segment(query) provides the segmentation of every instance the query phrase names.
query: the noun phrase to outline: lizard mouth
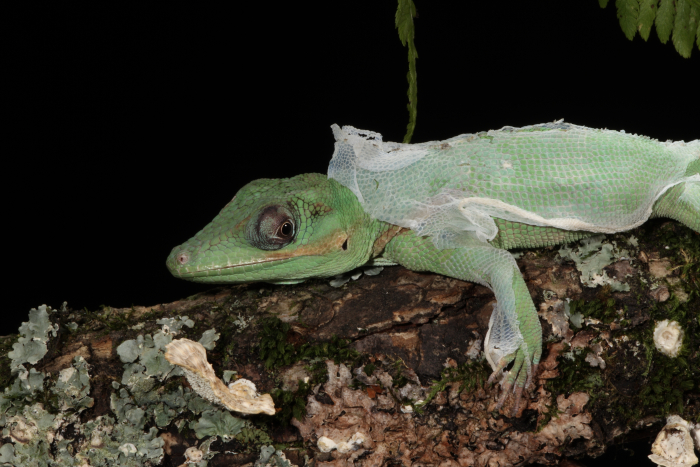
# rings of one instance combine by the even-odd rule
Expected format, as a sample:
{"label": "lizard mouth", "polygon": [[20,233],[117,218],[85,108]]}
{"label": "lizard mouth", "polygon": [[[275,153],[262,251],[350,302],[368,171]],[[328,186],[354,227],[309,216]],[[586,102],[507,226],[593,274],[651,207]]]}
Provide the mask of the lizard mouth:
{"label": "lizard mouth", "polygon": [[[270,258],[248,261],[235,264],[230,264],[214,267],[188,265],[180,263],[178,255],[168,261],[167,267],[174,276],[182,279],[197,282],[222,283],[242,283],[262,281],[270,281],[271,277],[262,278],[263,272],[299,257],[300,255],[291,255],[289,256]],[[318,256],[316,255],[306,255],[309,256]]]}
{"label": "lizard mouth", "polygon": [[[217,267],[209,267],[201,269],[191,270],[186,270],[178,269],[177,273],[179,276],[184,278],[189,277],[196,277],[200,275],[206,275],[210,272],[215,271],[231,271],[230,274],[235,274],[236,269],[248,266],[256,266],[268,263],[275,263],[291,259],[293,257],[288,257],[282,258],[267,259],[243,263],[228,265]],[[227,275],[225,273],[221,275]]]}

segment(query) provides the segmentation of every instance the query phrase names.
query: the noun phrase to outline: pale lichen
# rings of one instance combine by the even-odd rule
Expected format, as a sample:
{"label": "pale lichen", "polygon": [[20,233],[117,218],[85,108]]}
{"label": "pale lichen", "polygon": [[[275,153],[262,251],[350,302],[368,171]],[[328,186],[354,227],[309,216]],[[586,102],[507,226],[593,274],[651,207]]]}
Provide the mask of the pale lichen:
{"label": "pale lichen", "polygon": [[[3,445],[0,450],[1,460],[9,465],[33,467],[46,466],[114,466],[139,467],[158,464],[163,457],[162,440],[157,435],[158,430],[154,427],[144,434],[142,417],[127,418],[125,410],[117,424],[113,418],[104,415],[81,424],[80,414],[84,409],[93,405],[93,400],[90,396],[90,378],[87,362],[80,356],[74,358],[72,367],[62,369],[53,385],[43,374],[31,369],[28,381],[34,380],[30,386],[14,385],[4,391],[11,402],[4,404],[0,424],[3,428],[3,435],[8,437],[14,442]],[[58,413],[49,413],[40,402],[26,403],[39,394],[43,389],[47,389],[56,396]],[[17,388],[26,399],[12,398]],[[72,431],[74,436],[69,438],[65,434]]]}
{"label": "pale lichen", "polygon": [[274,449],[276,447],[269,445],[271,446],[263,446],[261,449],[259,459],[255,462],[254,467],[297,467],[290,462],[282,451]]}
{"label": "pale lichen", "polygon": [[19,329],[20,336],[17,343],[13,344],[13,350],[7,353],[11,360],[11,368],[13,373],[19,371],[22,364],[27,363],[34,365],[47,353],[47,343],[49,339],[49,334],[55,337],[58,330],[58,325],[52,325],[50,319],[49,314],[55,311],[45,305],[41,305],[36,309],[31,309],[29,313],[29,321],[23,322]]}
{"label": "pale lichen", "polygon": [[[47,467],[69,466],[74,467],[142,467],[159,465],[164,458],[163,441],[158,429],[174,423],[181,428],[187,420],[175,419],[188,411],[201,416],[198,422],[190,421],[190,426],[200,423],[199,435],[209,425],[223,428],[214,432],[221,437],[234,436],[245,422],[225,412],[221,414],[191,390],[180,385],[165,391],[161,383],[170,377],[182,375],[181,370],[164,359],[165,348],[183,327],[192,327],[193,322],[186,317],[164,318],[157,321],[162,327],[159,331],[122,342],[117,348],[117,354],[124,364],[121,378],[112,382],[113,392],[109,397],[110,408],[114,416],[101,415],[91,420],[83,420],[85,409],[94,406],[90,382],[90,366],[82,356],[76,356],[69,367],[60,369],[52,377],[31,367],[45,356],[49,339],[55,335],[59,326],[51,323],[53,310],[45,306],[31,311],[29,321],[20,327],[20,335],[10,355],[14,378],[0,395],[0,429],[5,440],[11,440],[0,447],[0,466]],[[208,448],[219,436],[212,436],[199,446],[204,458],[193,464],[202,467],[217,453]],[[219,337],[215,330],[210,330],[202,337],[206,345],[213,346]]]}
{"label": "pale lichen", "polygon": [[195,422],[190,422],[190,428],[194,430],[197,437],[201,439],[207,436],[217,436],[221,438],[226,442],[230,441],[236,435],[240,433],[245,424],[245,420],[232,416],[227,410],[211,409],[203,412],[201,417]]}
{"label": "pale lichen", "polygon": [[169,334],[174,335],[178,334],[181,330],[183,326],[187,326],[188,328],[192,328],[195,323],[187,316],[178,316],[174,318],[167,317],[157,320],[156,323],[162,325],[162,331]]}
{"label": "pale lichen", "polygon": [[64,411],[80,409],[92,407],[94,403],[93,398],[89,397],[90,389],[90,377],[87,363],[81,355],[74,358],[73,365],[60,371],[58,379],[51,391],[57,396],[59,403],[59,409]]}
{"label": "pale lichen", "polygon": [[361,277],[363,273],[368,276],[378,275],[383,270],[383,266],[393,265],[396,264],[382,259],[383,258],[375,258],[375,262],[383,262],[379,265],[373,265],[360,267],[348,272],[337,275],[329,282],[330,285],[337,288],[342,286],[351,280],[357,280]]}
{"label": "pale lichen", "polygon": [[630,251],[618,247],[616,242],[602,243],[606,236],[596,235],[579,241],[578,245],[574,244],[562,246],[558,251],[561,258],[573,260],[581,274],[581,281],[585,286],[594,288],[598,286],[609,285],[613,291],[630,291],[630,285],[613,278],[609,277],[604,269],[607,266],[621,260],[631,260]]}

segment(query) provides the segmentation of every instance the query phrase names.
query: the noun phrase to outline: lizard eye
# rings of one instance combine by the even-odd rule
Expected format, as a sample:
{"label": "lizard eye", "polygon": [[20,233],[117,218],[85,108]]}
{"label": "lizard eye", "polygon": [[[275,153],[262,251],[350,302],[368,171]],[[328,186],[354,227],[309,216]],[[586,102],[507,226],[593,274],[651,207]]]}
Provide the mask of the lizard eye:
{"label": "lizard eye", "polygon": [[278,231],[278,235],[283,238],[289,238],[293,237],[294,233],[294,226],[292,221],[291,219],[286,221],[280,226],[280,227]]}
{"label": "lizard eye", "polygon": [[272,205],[264,208],[259,212],[258,217],[248,224],[247,235],[248,239],[253,246],[263,250],[277,250],[287,245],[293,241],[296,235],[295,222],[292,211],[286,206],[280,205]]}

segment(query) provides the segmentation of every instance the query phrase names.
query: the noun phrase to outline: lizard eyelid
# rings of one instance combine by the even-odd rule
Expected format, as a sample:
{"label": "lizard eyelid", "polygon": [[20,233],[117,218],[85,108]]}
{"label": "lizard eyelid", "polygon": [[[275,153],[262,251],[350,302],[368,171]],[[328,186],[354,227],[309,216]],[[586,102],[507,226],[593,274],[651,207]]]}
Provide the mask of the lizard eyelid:
{"label": "lizard eyelid", "polygon": [[277,250],[285,246],[294,241],[297,233],[295,227],[296,224],[293,211],[288,206],[282,205],[270,205],[261,209],[258,214],[248,223],[247,236],[251,244],[257,248],[264,250]]}

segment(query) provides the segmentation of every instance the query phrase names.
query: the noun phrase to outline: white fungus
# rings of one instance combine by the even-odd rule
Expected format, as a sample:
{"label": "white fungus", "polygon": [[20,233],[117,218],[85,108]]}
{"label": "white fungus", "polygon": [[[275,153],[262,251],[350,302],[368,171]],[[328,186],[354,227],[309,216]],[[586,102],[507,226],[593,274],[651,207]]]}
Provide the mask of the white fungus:
{"label": "white fungus", "polygon": [[696,424],[695,423],[694,429],[690,430],[694,440],[695,442],[696,448],[700,453],[700,423]]}
{"label": "white fungus", "polygon": [[682,345],[684,333],[678,322],[674,321],[664,320],[657,323],[654,332],[654,340],[656,348],[665,355],[672,357],[676,357]]}
{"label": "white fungus", "polygon": [[258,395],[254,383],[248,380],[240,379],[232,383],[228,387],[215,375],[212,365],[208,362],[205,349],[202,344],[186,339],[178,339],[173,341],[166,346],[165,358],[172,364],[182,367],[186,377],[193,389],[203,398],[209,401],[223,406],[233,411],[250,414],[264,413],[270,415],[275,415],[274,402],[269,394]]}
{"label": "white fungus", "polygon": [[342,441],[337,443],[328,437],[323,436],[318,439],[317,444],[318,448],[323,452],[329,452],[336,449],[341,453],[346,453],[356,449],[364,443],[365,437],[361,432],[357,432],[347,441]]}
{"label": "white fungus", "polygon": [[652,446],[652,454],[648,456],[652,461],[658,465],[666,467],[690,467],[698,463],[698,459],[694,453],[693,441],[690,434],[690,424],[679,416],[672,415],[667,418],[667,423],[658,435]]}

